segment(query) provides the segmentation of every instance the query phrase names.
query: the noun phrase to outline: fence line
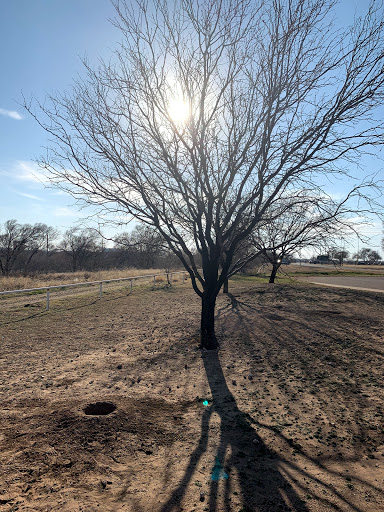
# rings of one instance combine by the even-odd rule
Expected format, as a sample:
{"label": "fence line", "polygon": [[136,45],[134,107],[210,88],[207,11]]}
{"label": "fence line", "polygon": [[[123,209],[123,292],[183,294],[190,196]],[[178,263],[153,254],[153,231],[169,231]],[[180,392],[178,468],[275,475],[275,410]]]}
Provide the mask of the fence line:
{"label": "fence line", "polygon": [[155,274],[151,274],[140,276],[136,276],[124,278],[111,279],[98,281],[79,283],[66,284],[49,286],[42,287],[36,288],[12,290],[0,292],[0,295],[15,294],[20,293],[20,294],[29,292],[38,291],[46,291],[46,311],[50,310],[50,291],[54,289],[60,289],[72,287],[86,286],[99,285],[99,295],[100,299],[102,298],[103,288],[103,283],[108,283],[122,281],[130,281],[130,289],[132,293],[133,281],[134,280],[146,278],[153,277],[153,286],[157,285],[156,284],[156,277],[166,275],[167,277],[170,276],[170,283],[172,283],[172,276],[175,274],[182,274],[183,279],[183,283],[188,272],[184,271],[173,271],[171,272],[166,272]]}

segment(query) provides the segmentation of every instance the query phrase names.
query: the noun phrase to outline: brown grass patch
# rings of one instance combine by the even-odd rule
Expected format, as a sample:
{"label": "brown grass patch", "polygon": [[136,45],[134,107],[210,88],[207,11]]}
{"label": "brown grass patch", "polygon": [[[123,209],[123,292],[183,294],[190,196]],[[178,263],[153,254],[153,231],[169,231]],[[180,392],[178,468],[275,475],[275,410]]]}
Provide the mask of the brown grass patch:
{"label": "brown grass patch", "polygon": [[111,279],[122,279],[132,277],[152,275],[161,273],[166,271],[161,269],[141,269],[129,268],[124,270],[114,269],[102,271],[88,272],[59,273],[41,274],[26,276],[5,276],[0,277],[0,291],[36,288],[49,286],[53,286],[86,282],[101,281]]}

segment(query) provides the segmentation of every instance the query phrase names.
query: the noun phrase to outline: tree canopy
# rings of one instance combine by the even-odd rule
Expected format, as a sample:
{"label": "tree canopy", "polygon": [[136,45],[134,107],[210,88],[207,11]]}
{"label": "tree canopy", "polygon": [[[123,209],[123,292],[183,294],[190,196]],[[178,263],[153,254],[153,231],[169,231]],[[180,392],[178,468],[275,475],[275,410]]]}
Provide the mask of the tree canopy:
{"label": "tree canopy", "polygon": [[[201,341],[204,348],[213,349],[219,346],[214,331],[214,313],[216,297],[226,278],[255,256],[251,251],[238,251],[255,229],[269,218],[271,212],[282,202],[293,208],[310,193],[323,218],[337,221],[350,212],[369,209],[377,179],[368,176],[352,185],[343,198],[336,199],[328,192],[331,181],[349,177],[351,164],[372,147],[383,143],[383,117],[380,113],[384,93],[383,8],[376,2],[371,3],[365,17],[356,19],[353,26],[342,33],[331,26],[333,0],[189,0],[137,2],[114,1],[117,16],[114,22],[121,32],[122,41],[109,60],[95,69],[85,62],[85,76],[74,83],[71,92],[51,96],[37,108],[27,103],[27,108],[51,135],[52,143],[41,165],[49,171],[52,181],[85,201],[99,206],[124,220],[133,217],[156,228],[189,272],[194,290],[202,298]],[[364,206],[350,200],[357,197],[366,201]]]}

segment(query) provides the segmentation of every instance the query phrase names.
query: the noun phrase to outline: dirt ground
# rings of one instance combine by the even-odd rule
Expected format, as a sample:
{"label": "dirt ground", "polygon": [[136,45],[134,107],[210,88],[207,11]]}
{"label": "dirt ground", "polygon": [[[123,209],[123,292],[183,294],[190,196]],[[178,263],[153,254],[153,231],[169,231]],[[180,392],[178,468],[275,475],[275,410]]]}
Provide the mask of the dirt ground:
{"label": "dirt ground", "polygon": [[[384,512],[384,386],[383,371],[384,295],[352,290],[330,289],[303,284],[267,285],[252,279],[231,281],[229,296],[220,295],[217,307],[217,332],[222,346],[218,353],[198,351],[199,300],[187,284],[157,289],[136,289],[132,295],[114,290],[105,294],[101,300],[84,296],[56,301],[49,312],[44,311],[44,298],[25,307],[18,303],[13,309],[0,306],[0,511],[201,512],[349,511]],[[107,402],[93,410],[87,405]]]}

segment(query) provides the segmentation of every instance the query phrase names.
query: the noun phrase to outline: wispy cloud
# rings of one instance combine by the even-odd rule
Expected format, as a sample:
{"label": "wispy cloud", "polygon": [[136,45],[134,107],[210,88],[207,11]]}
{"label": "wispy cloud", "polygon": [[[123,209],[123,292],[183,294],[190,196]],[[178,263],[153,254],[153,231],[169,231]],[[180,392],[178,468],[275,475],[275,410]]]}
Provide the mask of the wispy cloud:
{"label": "wispy cloud", "polygon": [[39,169],[37,165],[32,162],[28,161],[18,161],[9,168],[5,170],[0,170],[0,175],[26,182],[35,182],[46,183],[49,181],[46,175]]}
{"label": "wispy cloud", "polygon": [[27,193],[22,192],[18,192],[18,194],[24,197],[35,200],[41,201],[42,199],[39,197],[35,195]]}
{"label": "wispy cloud", "polygon": [[13,111],[1,108],[0,109],[0,115],[6,116],[16,120],[22,120],[23,118],[17,111]]}

